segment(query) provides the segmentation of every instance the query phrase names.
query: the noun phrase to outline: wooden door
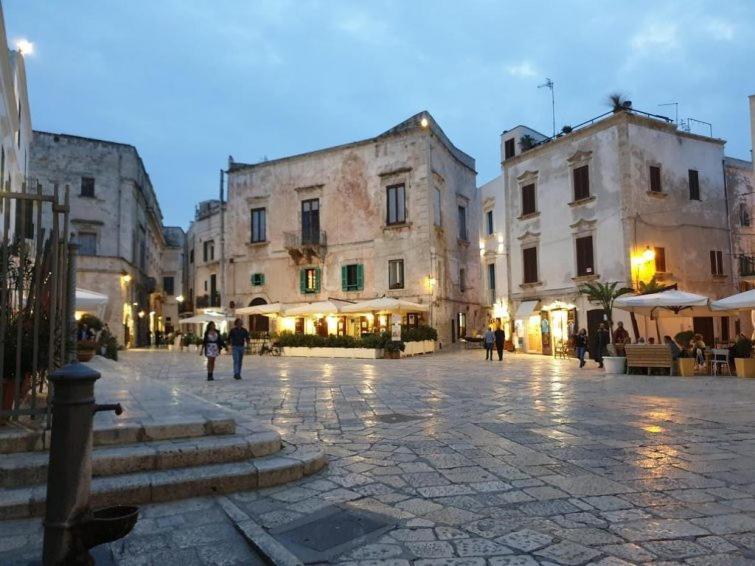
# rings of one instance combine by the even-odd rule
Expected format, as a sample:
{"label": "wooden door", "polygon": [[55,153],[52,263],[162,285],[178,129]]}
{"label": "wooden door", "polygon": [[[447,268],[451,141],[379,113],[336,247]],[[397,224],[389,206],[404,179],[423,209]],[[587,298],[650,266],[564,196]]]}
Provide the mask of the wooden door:
{"label": "wooden door", "polygon": [[708,347],[714,347],[714,326],[712,317],[693,317],[693,331],[702,335],[705,343]]}

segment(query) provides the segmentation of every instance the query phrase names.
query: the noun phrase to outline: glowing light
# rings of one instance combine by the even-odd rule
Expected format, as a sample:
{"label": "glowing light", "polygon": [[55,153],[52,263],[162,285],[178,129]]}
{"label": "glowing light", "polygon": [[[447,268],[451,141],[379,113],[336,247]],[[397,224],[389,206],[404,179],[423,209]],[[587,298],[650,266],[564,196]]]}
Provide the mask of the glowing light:
{"label": "glowing light", "polygon": [[135,302],[131,304],[135,307],[138,307],[138,302]]}
{"label": "glowing light", "polygon": [[78,321],[82,318],[82,316],[84,313],[80,311],[76,311],[74,315],[75,320]]}
{"label": "glowing light", "polygon": [[420,121],[420,124],[422,128],[427,128],[429,124],[429,122],[427,118],[423,116]]}
{"label": "glowing light", "polygon": [[426,285],[429,290],[431,290],[435,288],[437,282],[435,278],[429,275],[426,279]]}
{"label": "glowing light", "polygon": [[122,281],[127,284],[128,283],[132,280],[132,276],[129,274],[122,274],[121,277]]}
{"label": "glowing light", "polygon": [[644,264],[652,262],[655,258],[655,251],[650,246],[646,246],[646,248],[642,251],[637,251],[631,254],[630,262],[633,266],[638,267]]}
{"label": "glowing light", "polygon": [[138,312],[138,317],[140,318],[144,318],[145,314],[146,315],[145,311],[142,310]]}
{"label": "glowing light", "polygon": [[183,303],[185,299],[183,295],[179,295],[176,297],[176,301],[179,303]]}
{"label": "glowing light", "polygon": [[16,48],[22,55],[27,56],[33,55],[34,51],[34,44],[30,41],[24,38],[18,38],[15,43]]}
{"label": "glowing light", "polygon": [[655,434],[663,432],[663,428],[657,425],[647,425],[649,426],[642,427],[644,431]]}
{"label": "glowing light", "polygon": [[156,311],[150,311],[149,315],[152,317],[156,315]]}
{"label": "glowing light", "polygon": [[643,251],[642,256],[646,263],[654,260],[655,258],[655,251],[648,246],[647,246],[645,250]]}

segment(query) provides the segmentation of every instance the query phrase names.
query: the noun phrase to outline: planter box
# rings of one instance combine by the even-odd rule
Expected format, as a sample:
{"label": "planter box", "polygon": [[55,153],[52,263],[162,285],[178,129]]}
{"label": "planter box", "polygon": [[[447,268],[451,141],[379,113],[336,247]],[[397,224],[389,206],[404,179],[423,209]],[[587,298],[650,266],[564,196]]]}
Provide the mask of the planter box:
{"label": "planter box", "polygon": [[693,358],[679,358],[678,362],[680,375],[686,377],[690,377],[695,375],[695,370],[696,360]]}
{"label": "planter box", "polygon": [[625,373],[626,357],[610,356],[604,356],[603,359],[604,369],[606,374],[621,374]]}
{"label": "planter box", "polygon": [[735,358],[735,363],[736,373],[738,377],[755,378],[755,358]]}
{"label": "planter box", "polygon": [[286,347],[281,349],[282,355],[293,357],[318,357],[341,358],[372,359],[377,359],[382,357],[382,350],[378,349],[358,348],[318,348],[296,347]]}
{"label": "planter box", "polygon": [[422,341],[406,342],[405,349],[402,354],[403,357],[431,353],[435,351],[435,340],[426,340]]}

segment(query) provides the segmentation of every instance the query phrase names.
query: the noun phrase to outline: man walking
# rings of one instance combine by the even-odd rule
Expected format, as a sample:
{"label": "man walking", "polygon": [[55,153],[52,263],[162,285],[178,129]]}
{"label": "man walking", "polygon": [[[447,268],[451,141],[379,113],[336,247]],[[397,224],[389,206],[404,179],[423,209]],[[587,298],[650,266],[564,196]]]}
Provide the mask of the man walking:
{"label": "man walking", "polygon": [[498,356],[499,361],[502,361],[503,357],[503,353],[505,341],[505,333],[499,324],[494,333],[495,340],[495,344]]}
{"label": "man walking", "polygon": [[600,323],[599,328],[596,334],[595,344],[596,344],[594,360],[599,363],[598,368],[604,368],[603,360],[603,356],[607,349],[610,339],[610,335],[604,323]]}
{"label": "man walking", "polygon": [[495,335],[489,326],[484,335],[484,345],[486,352],[486,360],[493,361],[493,348],[495,341]]}
{"label": "man walking", "polygon": [[232,349],[234,379],[239,380],[241,379],[241,373],[243,358],[245,351],[245,349],[249,342],[249,333],[243,326],[242,319],[238,318],[234,321],[234,325],[229,334],[229,339]]}

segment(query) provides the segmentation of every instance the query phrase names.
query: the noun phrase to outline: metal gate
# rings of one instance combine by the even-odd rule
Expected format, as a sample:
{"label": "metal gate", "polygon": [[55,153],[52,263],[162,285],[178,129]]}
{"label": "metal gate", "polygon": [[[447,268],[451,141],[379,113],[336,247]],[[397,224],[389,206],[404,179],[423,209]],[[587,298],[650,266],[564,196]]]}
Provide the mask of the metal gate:
{"label": "metal gate", "polygon": [[20,192],[0,191],[0,213],[2,217],[2,238],[0,242],[0,401],[0,423],[6,421],[33,420],[49,428],[49,387],[46,376],[75,356],[75,324],[73,315],[75,307],[75,247],[69,239],[69,186],[64,189],[62,199],[57,184],[50,194],[44,194],[40,184],[36,184],[36,192],[27,191],[25,185]]}

